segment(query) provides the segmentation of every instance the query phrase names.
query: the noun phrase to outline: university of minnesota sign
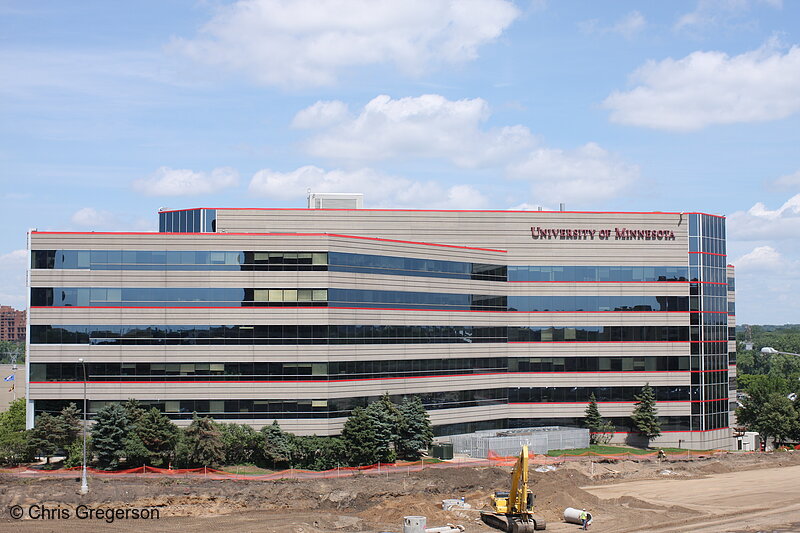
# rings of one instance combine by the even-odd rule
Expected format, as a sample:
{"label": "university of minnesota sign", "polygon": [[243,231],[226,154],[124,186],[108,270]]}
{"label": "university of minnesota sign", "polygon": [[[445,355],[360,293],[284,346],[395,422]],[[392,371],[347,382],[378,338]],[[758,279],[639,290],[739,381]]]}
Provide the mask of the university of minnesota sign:
{"label": "university of minnesota sign", "polygon": [[601,229],[544,228],[536,226],[530,228],[533,240],[647,240],[666,241],[675,240],[675,236],[673,230],[631,229],[627,228]]}

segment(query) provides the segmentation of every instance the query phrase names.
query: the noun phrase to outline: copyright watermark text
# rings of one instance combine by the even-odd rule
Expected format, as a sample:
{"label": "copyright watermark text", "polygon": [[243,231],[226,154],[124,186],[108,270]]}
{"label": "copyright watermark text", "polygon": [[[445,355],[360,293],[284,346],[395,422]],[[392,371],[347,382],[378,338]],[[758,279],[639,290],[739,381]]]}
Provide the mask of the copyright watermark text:
{"label": "copyright watermark text", "polygon": [[18,505],[10,506],[8,511],[11,518],[18,520],[22,519],[45,520],[66,520],[71,519],[103,521],[110,524],[118,520],[160,520],[160,512],[158,508],[149,507],[135,508],[93,507],[82,504],[72,508],[59,505],[55,506],[49,506],[42,504],[32,504],[26,507]]}

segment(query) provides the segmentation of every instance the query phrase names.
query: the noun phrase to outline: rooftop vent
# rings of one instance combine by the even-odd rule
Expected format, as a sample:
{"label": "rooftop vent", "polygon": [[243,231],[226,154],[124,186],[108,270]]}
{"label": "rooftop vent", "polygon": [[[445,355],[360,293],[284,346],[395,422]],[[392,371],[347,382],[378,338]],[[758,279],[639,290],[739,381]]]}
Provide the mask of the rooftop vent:
{"label": "rooftop vent", "polygon": [[363,193],[311,193],[309,190],[308,197],[308,209],[363,209]]}

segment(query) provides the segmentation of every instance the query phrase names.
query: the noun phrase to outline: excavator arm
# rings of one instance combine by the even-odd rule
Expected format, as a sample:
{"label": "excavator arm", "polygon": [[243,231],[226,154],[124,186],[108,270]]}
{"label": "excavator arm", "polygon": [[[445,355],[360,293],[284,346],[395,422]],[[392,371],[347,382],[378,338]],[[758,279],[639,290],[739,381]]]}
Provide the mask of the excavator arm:
{"label": "excavator arm", "polygon": [[521,453],[512,472],[512,486],[509,496],[508,513],[517,514],[525,514],[528,512],[527,505],[528,483],[528,472],[529,454],[527,445],[523,445]]}
{"label": "excavator arm", "polygon": [[481,518],[483,522],[492,527],[511,533],[531,533],[535,530],[542,530],[546,528],[545,520],[541,517],[532,514],[533,497],[528,488],[528,475],[529,457],[528,446],[524,445],[512,472],[512,483],[510,492],[496,492],[492,500],[493,512],[481,511]]}

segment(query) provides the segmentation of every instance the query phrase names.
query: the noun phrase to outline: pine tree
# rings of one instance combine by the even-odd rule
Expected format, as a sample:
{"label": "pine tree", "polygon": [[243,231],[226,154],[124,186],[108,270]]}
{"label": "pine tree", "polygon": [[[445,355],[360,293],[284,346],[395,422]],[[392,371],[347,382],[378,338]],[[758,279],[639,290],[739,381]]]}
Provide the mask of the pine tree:
{"label": "pine tree", "polygon": [[418,460],[422,455],[421,450],[429,448],[433,440],[433,433],[430,418],[419,396],[405,398],[398,408],[401,416],[397,431],[397,439],[395,445],[398,457],[405,460]]}
{"label": "pine tree", "polygon": [[70,402],[67,407],[62,408],[60,416],[63,427],[64,441],[58,444],[63,447],[69,447],[80,435],[82,438],[82,411],[78,408],[74,402]]}
{"label": "pine tree", "polygon": [[274,469],[279,466],[284,466],[288,464],[291,458],[292,446],[292,435],[283,431],[276,420],[270,425],[262,427],[260,432],[263,439],[262,454],[265,461]]}
{"label": "pine tree", "polygon": [[386,463],[392,463],[396,460],[397,456],[395,448],[395,443],[398,438],[398,429],[402,416],[398,408],[390,399],[387,392],[376,402],[370,403],[366,409],[367,415],[371,417],[375,428],[376,456],[377,462]]}
{"label": "pine tree", "polygon": [[131,466],[137,466],[145,464],[156,466],[165,466],[174,455],[178,437],[178,428],[169,418],[154,407],[146,411],[133,405],[126,404],[128,413],[135,417],[136,422],[131,425],[125,448],[126,462]]}
{"label": "pine tree", "polygon": [[95,422],[91,430],[93,448],[97,455],[98,463],[101,468],[108,470],[118,469],[120,459],[123,455],[128,434],[129,426],[125,410],[121,405],[114,403],[100,408],[95,415]]}
{"label": "pine tree", "polygon": [[378,462],[379,456],[378,451],[382,444],[376,430],[373,417],[368,413],[366,408],[359,406],[353,409],[350,416],[345,423],[342,432],[341,437],[347,452],[347,461],[350,466],[372,465]]}
{"label": "pine tree", "polygon": [[208,417],[199,417],[194,412],[192,423],[186,428],[185,433],[186,443],[188,450],[188,460],[191,465],[196,467],[203,466],[216,467],[223,463],[225,459],[221,434],[214,421]]}
{"label": "pine tree", "polygon": [[131,426],[136,425],[141,417],[145,414],[146,410],[144,409],[139,401],[133,398],[130,398],[122,404],[128,421]]}
{"label": "pine tree", "polygon": [[640,394],[635,396],[636,402],[631,416],[635,430],[649,441],[661,435],[660,424],[658,417],[656,406],[656,400],[653,388],[647,383],[641,390]]}
{"label": "pine tree", "polygon": [[590,444],[606,444],[613,438],[614,426],[613,424],[603,419],[600,413],[594,393],[592,393],[589,399],[589,403],[585,411],[584,424],[590,431]]}
{"label": "pine tree", "polygon": [[163,466],[168,463],[174,455],[175,448],[178,438],[178,428],[167,416],[160,412],[157,408],[153,407],[142,415],[137,424],[137,433],[142,442],[149,452],[150,460],[150,464],[157,466]]}
{"label": "pine tree", "polygon": [[59,444],[65,440],[64,426],[61,419],[46,412],[42,412],[36,419],[31,435],[31,443],[40,456],[46,456],[46,464],[50,465],[50,458],[55,455],[59,448]]}

